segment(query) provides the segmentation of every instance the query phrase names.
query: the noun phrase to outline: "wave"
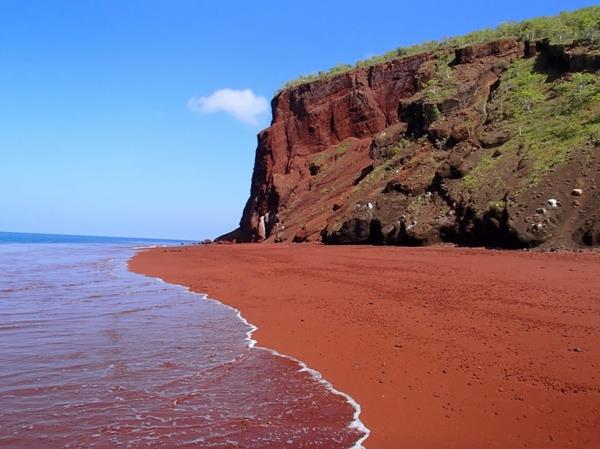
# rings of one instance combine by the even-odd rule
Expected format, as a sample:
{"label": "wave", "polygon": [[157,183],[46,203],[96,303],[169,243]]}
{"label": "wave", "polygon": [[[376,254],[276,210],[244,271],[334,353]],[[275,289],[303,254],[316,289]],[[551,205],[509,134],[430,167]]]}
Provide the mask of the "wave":
{"label": "wave", "polygon": [[[343,398],[354,409],[353,420],[346,426],[350,429],[358,431],[364,434],[347,449],[365,449],[363,444],[370,434],[370,430],[364,424],[360,418],[362,410],[360,404],[353,399],[350,395],[335,388],[331,382],[325,379],[319,371],[310,367],[304,362],[294,357],[280,353],[273,349],[256,345],[258,341],[252,338],[253,333],[258,330],[257,326],[247,320],[238,309],[208,296],[208,294],[195,292],[186,286],[178,284],[170,284],[182,289],[187,293],[198,296],[204,300],[212,301],[235,312],[238,319],[250,329],[246,333],[245,342],[250,349],[254,349],[266,351],[278,357],[284,358],[292,361],[300,367],[299,372],[305,372],[309,373],[312,379],[322,385],[328,391]],[[169,283],[159,277],[147,276],[162,283]],[[225,363],[226,364],[234,362],[237,358]]]}

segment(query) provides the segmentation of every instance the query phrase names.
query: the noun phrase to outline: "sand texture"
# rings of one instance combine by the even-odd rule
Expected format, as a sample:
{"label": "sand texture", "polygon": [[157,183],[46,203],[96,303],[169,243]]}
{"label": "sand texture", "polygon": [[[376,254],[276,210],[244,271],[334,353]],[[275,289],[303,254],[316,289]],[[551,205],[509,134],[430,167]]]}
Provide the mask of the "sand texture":
{"label": "sand texture", "polygon": [[557,253],[505,252],[444,247],[415,248],[278,244],[242,245],[211,245],[175,248],[158,248],[142,252],[131,261],[131,270],[185,285],[241,310],[242,314],[259,328],[254,335],[259,344],[296,357],[322,373],[336,388],[351,395],[363,407],[362,419],[372,433],[366,441],[367,449],[515,448],[600,449],[600,253]]}

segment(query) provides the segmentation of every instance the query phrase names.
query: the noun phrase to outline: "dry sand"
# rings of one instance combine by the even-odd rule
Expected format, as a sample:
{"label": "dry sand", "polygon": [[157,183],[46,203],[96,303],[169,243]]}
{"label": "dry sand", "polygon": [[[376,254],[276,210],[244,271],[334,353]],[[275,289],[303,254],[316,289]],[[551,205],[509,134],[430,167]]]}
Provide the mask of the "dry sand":
{"label": "dry sand", "polygon": [[178,248],[158,248],[140,253],[131,262],[132,270],[188,286],[241,310],[245,317],[260,328],[254,335],[259,344],[296,357],[321,372],[335,387],[351,395],[363,407],[362,419],[372,432],[366,443],[367,449],[488,448],[508,449],[515,448],[600,449],[600,253],[543,253],[473,250],[448,247],[420,248],[252,244],[248,245],[213,245]]}

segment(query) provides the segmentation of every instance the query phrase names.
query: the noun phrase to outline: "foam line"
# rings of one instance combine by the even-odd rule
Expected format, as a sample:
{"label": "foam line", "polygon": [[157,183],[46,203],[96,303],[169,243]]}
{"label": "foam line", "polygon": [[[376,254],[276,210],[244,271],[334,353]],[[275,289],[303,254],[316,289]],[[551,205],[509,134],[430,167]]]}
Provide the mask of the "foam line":
{"label": "foam line", "polygon": [[161,244],[159,245],[152,245],[138,246],[132,247],[132,249],[137,250],[144,250],[158,248],[162,248],[171,246],[173,245]]}
{"label": "foam line", "polygon": [[[260,346],[256,346],[257,342],[251,335],[259,328],[251,323],[242,315],[240,310],[213,298],[210,298],[207,294],[194,292],[189,287],[177,284],[169,284],[180,288],[191,294],[199,296],[203,299],[215,302],[235,312],[239,320],[249,327],[245,340],[249,348],[267,351],[277,356],[291,360],[300,366],[300,371],[305,371],[309,373],[313,379],[322,385],[329,391],[334,394],[341,396],[354,408],[353,419],[348,425],[348,428],[358,430],[364,434],[348,449],[364,449],[363,442],[370,436],[370,431],[360,419],[361,409],[360,405],[348,394],[336,389],[328,380],[324,379],[320,372],[307,366],[304,362],[288,355],[282,354],[272,349]],[[164,283],[168,283],[159,277],[150,277]]]}

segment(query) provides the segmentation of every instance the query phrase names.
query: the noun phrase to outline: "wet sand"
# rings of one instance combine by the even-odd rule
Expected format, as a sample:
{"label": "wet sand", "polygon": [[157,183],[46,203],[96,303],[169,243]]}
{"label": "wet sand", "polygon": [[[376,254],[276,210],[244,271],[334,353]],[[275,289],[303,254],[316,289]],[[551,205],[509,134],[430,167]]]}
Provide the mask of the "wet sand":
{"label": "wet sand", "polygon": [[319,371],[339,389],[351,395],[362,407],[362,420],[372,433],[365,443],[368,449],[514,448],[600,449],[600,254],[508,252],[463,249],[447,247],[414,248],[263,244],[259,245],[215,245],[174,248],[158,248],[140,253],[131,261],[131,270],[188,286],[239,309],[246,318],[260,328],[254,335],[258,343],[302,360]]}

